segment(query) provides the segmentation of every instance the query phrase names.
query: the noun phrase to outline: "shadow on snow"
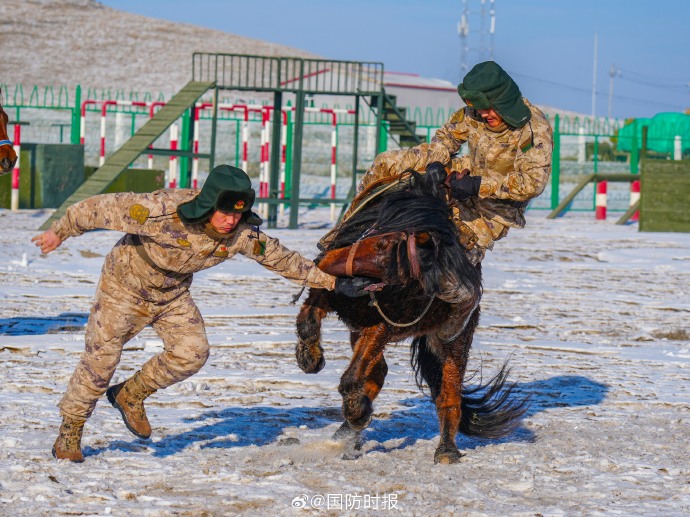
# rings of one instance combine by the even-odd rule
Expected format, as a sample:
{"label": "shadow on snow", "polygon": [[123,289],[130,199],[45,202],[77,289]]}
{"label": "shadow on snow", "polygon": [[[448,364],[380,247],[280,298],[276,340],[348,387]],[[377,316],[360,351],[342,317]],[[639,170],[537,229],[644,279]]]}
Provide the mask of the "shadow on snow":
{"label": "shadow on snow", "polygon": [[[155,443],[139,440],[130,443],[118,441],[100,449],[84,448],[85,455],[96,455],[106,450],[153,450],[153,455],[159,457],[170,456],[198,443],[200,449],[245,447],[251,445],[262,446],[275,442],[283,433],[285,428],[304,426],[308,429],[321,429],[342,421],[340,408],[320,408],[298,407],[288,408],[266,407],[242,407],[207,412],[196,418],[185,419],[186,422],[215,420],[191,430],[168,436]],[[397,410],[387,415],[375,414],[371,424],[364,433],[364,441],[373,440],[377,443],[367,451],[387,451],[406,448],[413,445],[419,440],[431,440],[438,436],[438,425],[435,407],[426,394],[399,402],[409,408]],[[526,413],[526,418],[553,408],[596,405],[604,400],[609,387],[582,376],[557,376],[549,379],[515,384],[514,397],[529,397],[529,408]],[[473,449],[490,443],[531,442],[535,438],[533,432],[521,426],[508,436],[497,441],[459,435],[458,446],[462,449]],[[393,441],[395,445],[383,444],[389,440]]]}
{"label": "shadow on snow", "polygon": [[14,336],[48,334],[54,334],[64,332],[83,332],[87,322],[89,313],[63,313],[57,316],[49,317],[30,316],[24,317],[0,318],[0,335]]}

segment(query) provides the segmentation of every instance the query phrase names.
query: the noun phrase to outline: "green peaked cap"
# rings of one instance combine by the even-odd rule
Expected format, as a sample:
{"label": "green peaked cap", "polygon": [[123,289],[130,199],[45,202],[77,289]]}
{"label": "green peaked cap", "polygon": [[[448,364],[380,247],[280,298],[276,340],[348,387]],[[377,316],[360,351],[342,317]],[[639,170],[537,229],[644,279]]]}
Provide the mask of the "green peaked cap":
{"label": "green peaked cap", "polygon": [[487,61],[475,65],[466,75],[457,88],[460,96],[465,102],[470,102],[475,109],[494,109],[503,119],[509,125],[515,128],[519,128],[525,125],[531,118],[531,112],[524,102],[519,88],[512,78],[496,63],[492,61]]}
{"label": "green peaked cap", "polygon": [[192,200],[178,206],[177,211],[183,221],[189,223],[198,223],[210,218],[216,210],[226,213],[241,213],[250,212],[247,218],[248,223],[258,225],[262,222],[259,216],[250,211],[255,199],[255,192],[251,185],[251,181],[247,174],[239,168],[227,165],[220,165],[211,170],[199,194]]}

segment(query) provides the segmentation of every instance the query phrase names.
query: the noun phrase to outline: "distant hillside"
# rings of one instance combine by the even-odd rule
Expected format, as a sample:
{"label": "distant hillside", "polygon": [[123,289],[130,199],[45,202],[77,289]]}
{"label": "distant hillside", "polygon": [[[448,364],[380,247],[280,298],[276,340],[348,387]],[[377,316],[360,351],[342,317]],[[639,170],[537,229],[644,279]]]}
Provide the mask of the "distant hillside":
{"label": "distant hillside", "polygon": [[186,24],[175,23],[125,12],[107,7],[94,0],[0,0],[0,48],[2,52],[2,64],[0,68],[0,84],[5,83],[11,88],[18,82],[28,86],[66,85],[71,89],[79,83],[85,87],[110,88],[139,91],[162,92],[168,97],[191,79],[191,56],[194,51],[250,54],[276,56],[319,57],[298,49]]}
{"label": "distant hillside", "polygon": [[[160,92],[167,100],[192,78],[192,53],[196,51],[278,56],[323,57],[299,49],[182,23],[176,23],[129,13],[105,6],[95,0],[0,0],[0,48],[2,52],[2,64],[0,68],[0,83],[9,86],[3,95],[11,103],[16,83],[24,85],[24,102],[28,102],[32,86],[37,84],[41,93],[46,86],[67,86],[72,100],[75,85],[82,85],[85,95],[87,88],[110,89],[113,96],[117,90],[153,93],[155,99]],[[453,91],[446,105],[441,102],[441,96],[420,96],[414,103],[407,98],[410,90],[398,91],[392,86],[388,92],[400,96],[401,105],[436,109],[440,106],[450,114],[460,102]],[[554,108],[540,106],[551,116],[558,114],[573,117],[583,115]],[[254,101],[263,94],[253,94]]]}

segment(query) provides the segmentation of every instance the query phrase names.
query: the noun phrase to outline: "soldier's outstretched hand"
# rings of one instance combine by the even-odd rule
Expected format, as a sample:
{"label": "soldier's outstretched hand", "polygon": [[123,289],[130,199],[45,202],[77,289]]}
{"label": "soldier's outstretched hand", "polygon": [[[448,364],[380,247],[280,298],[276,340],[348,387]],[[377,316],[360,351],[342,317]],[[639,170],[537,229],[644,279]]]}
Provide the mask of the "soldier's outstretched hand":
{"label": "soldier's outstretched hand", "polygon": [[375,283],[375,281],[365,277],[337,277],[334,290],[336,294],[344,295],[350,297],[359,297],[367,294],[367,287]]}
{"label": "soldier's outstretched hand", "polygon": [[62,241],[53,230],[48,230],[43,233],[32,238],[31,241],[36,243],[36,245],[40,248],[42,253],[46,254],[54,250],[61,245]]}

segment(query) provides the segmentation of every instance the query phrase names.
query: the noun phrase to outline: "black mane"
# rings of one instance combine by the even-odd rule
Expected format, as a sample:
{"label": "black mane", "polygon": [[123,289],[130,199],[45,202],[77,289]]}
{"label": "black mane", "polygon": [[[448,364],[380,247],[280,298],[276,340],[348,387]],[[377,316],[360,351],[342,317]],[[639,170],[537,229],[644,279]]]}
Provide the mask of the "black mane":
{"label": "black mane", "polygon": [[[442,167],[434,168],[430,167],[425,175],[410,170],[412,175],[407,185],[396,190],[387,192],[354,214],[345,222],[325,251],[349,246],[360,239],[393,232],[427,232],[433,237],[429,247],[418,249],[420,263],[422,270],[422,289],[426,295],[433,295],[439,292],[442,276],[449,276],[457,282],[463,283],[469,289],[475,288],[481,282],[479,273],[466,257],[466,252],[459,242],[459,233],[451,218],[450,210],[444,198],[445,194],[443,183],[445,171]],[[409,272],[409,259],[403,242],[398,253],[391,258],[388,274],[392,278],[401,271]]]}

